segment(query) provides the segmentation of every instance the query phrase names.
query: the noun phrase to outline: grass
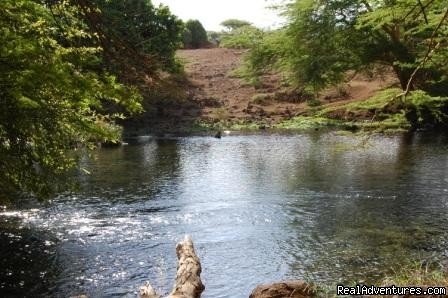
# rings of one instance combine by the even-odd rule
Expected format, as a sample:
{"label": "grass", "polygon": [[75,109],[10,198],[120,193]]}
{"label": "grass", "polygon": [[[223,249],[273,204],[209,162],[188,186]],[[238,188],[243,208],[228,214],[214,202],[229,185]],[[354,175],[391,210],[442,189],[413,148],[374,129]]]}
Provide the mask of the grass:
{"label": "grass", "polygon": [[410,123],[405,116],[403,112],[398,114],[392,114],[386,115],[386,119],[379,121],[368,121],[359,123],[359,127],[368,130],[374,130],[380,132],[404,132],[408,131],[411,127]]}
{"label": "grass", "polygon": [[263,123],[259,123],[250,121],[236,121],[232,122],[232,121],[223,120],[218,122],[214,123],[203,121],[199,121],[195,122],[193,126],[189,130],[190,133],[198,133],[215,131],[220,130],[243,131],[255,131],[259,130]]}
{"label": "grass", "polygon": [[392,98],[401,92],[401,90],[396,88],[390,88],[382,91],[367,100],[351,102],[346,104],[328,107],[323,109],[319,112],[319,115],[323,116],[337,110],[345,110],[351,112],[359,112],[377,110],[381,109],[390,102]]}
{"label": "grass", "polygon": [[444,271],[439,264],[423,264],[420,262],[415,262],[409,266],[399,270],[393,274],[385,277],[382,282],[381,285],[385,286],[389,285],[402,286],[443,286],[448,287],[448,272]]}
{"label": "grass", "polygon": [[[406,287],[410,286],[421,287],[448,287],[448,273],[442,269],[440,264],[425,265],[421,262],[415,262],[401,268],[394,273],[385,277],[374,286],[388,287],[393,285],[397,287]],[[310,283],[315,289],[316,293],[316,297],[329,297],[333,298],[340,297],[336,295],[337,284],[329,285],[330,284],[322,285],[317,285]],[[357,282],[355,282],[344,285],[347,286],[355,286]],[[374,296],[377,297],[391,297],[389,296]],[[365,284],[369,286],[371,284]]]}
{"label": "grass", "polygon": [[[384,108],[391,103],[391,99],[401,91],[396,88],[390,88],[382,91],[367,100],[351,102],[334,106],[315,106],[312,103],[307,112],[307,116],[298,116],[278,123],[271,127],[272,129],[305,131],[315,129],[328,128],[345,131],[357,131],[359,130],[371,132],[390,133],[405,132],[410,130],[411,126],[403,110],[398,108],[392,112]],[[202,123],[199,125],[200,131],[226,129],[239,131],[250,130],[257,130],[264,126],[262,122],[258,121],[241,121],[233,122],[229,120],[225,112],[218,109],[215,116],[219,121],[216,123]],[[257,94],[252,98],[252,102],[258,104],[263,104],[272,99],[273,94]],[[343,118],[346,113],[355,114],[348,120]],[[371,120],[369,115],[376,115]],[[330,113],[337,111],[336,115]],[[196,126],[195,131],[198,131]]]}
{"label": "grass", "polygon": [[309,130],[318,128],[331,127],[343,127],[344,122],[337,120],[331,119],[323,117],[309,116],[299,116],[293,118],[289,120],[284,121],[274,126],[274,128],[280,129],[303,130]]}

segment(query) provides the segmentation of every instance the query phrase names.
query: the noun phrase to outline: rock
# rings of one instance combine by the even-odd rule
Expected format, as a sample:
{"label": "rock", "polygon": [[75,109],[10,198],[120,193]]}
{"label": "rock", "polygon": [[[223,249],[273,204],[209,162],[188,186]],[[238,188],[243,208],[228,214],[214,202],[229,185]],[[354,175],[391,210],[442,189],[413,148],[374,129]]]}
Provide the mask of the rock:
{"label": "rock", "polygon": [[302,281],[288,281],[284,282],[258,286],[254,289],[249,298],[303,298],[314,297],[315,293],[314,289],[307,283]]}

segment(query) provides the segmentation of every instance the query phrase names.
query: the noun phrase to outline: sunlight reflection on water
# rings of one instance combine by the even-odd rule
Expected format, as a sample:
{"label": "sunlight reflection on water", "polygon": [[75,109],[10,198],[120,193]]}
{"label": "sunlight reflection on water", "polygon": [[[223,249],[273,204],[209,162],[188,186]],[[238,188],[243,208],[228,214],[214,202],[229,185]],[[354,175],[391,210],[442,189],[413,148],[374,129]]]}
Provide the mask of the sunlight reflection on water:
{"label": "sunlight reflection on water", "polygon": [[1,292],[21,295],[25,289],[33,288],[36,295],[70,296],[85,293],[92,297],[135,297],[136,289],[148,279],[164,294],[172,287],[176,267],[175,243],[187,233],[192,235],[203,264],[203,278],[206,285],[205,297],[246,297],[258,283],[287,279],[307,278],[320,282],[337,282],[359,280],[374,281],[383,274],[413,258],[446,258],[448,166],[447,141],[445,137],[429,138],[421,136],[373,136],[365,146],[362,137],[328,133],[303,135],[235,136],[218,140],[200,137],[149,140],[146,144],[96,151],[93,160],[84,159],[83,164],[93,175],[79,177],[83,189],[78,193],[59,196],[46,206],[7,210],[0,213],[2,247]]}

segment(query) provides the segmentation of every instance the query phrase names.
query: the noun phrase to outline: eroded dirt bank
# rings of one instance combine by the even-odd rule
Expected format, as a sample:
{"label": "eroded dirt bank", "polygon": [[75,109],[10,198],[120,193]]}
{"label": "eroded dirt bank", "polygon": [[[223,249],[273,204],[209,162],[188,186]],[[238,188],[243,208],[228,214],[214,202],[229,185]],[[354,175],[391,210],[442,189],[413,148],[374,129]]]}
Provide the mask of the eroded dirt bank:
{"label": "eroded dirt bank", "polygon": [[[174,80],[169,87],[169,91],[157,100],[153,100],[147,104],[145,114],[129,122],[130,131],[134,132],[144,127],[149,132],[188,132],[193,131],[203,123],[202,127],[218,123],[240,123],[244,126],[253,123],[262,124],[268,127],[300,115],[306,115],[311,108],[307,98],[295,91],[283,81],[279,74],[265,75],[257,86],[252,85],[236,75],[236,71],[242,66],[245,50],[215,48],[213,49],[183,50],[178,51],[178,56],[185,65],[185,78]],[[379,91],[394,84],[394,79],[389,75],[381,77],[369,78],[365,76],[356,76],[344,85],[325,90],[319,98],[320,107],[329,107],[367,99]]]}

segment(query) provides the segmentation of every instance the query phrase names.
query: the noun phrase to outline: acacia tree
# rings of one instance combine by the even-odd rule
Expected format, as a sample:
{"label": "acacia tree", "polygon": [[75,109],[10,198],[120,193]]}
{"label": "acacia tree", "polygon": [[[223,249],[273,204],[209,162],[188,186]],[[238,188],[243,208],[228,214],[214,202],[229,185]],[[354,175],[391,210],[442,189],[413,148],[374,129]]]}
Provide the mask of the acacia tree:
{"label": "acacia tree", "polygon": [[229,31],[232,31],[246,26],[250,26],[253,25],[249,22],[243,20],[235,19],[230,19],[223,21],[220,25],[224,27]]}
{"label": "acacia tree", "polygon": [[[280,32],[281,40],[277,39],[275,44],[263,44],[256,47],[250,60],[257,62],[250,67],[257,69],[267,67],[266,62],[281,68],[292,75],[292,79],[298,85],[308,85],[317,91],[329,84],[340,82],[348,70],[359,70],[372,68],[372,65],[386,65],[392,67],[403,89],[407,88],[414,70],[419,67],[419,71],[413,77],[411,89],[422,89],[433,94],[445,94],[448,86],[448,66],[444,62],[448,57],[448,47],[447,6],[445,0],[410,0],[380,1],[358,0],[298,0],[287,6],[286,14],[289,19],[289,25]],[[430,52],[430,58],[423,65],[419,64]],[[263,57],[253,57],[257,55],[266,55]]]}

